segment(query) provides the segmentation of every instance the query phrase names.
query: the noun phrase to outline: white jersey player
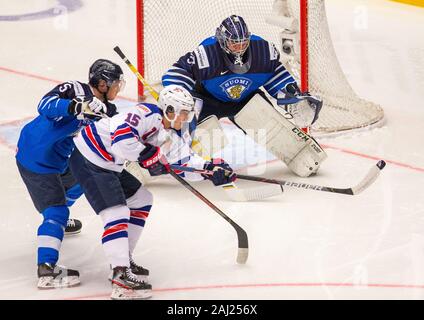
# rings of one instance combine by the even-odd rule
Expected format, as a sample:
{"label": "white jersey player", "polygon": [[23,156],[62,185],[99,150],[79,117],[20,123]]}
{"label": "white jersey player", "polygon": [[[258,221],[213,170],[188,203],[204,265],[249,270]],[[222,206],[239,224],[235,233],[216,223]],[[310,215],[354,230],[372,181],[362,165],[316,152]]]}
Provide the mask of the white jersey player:
{"label": "white jersey player", "polygon": [[[142,299],[150,297],[152,288],[147,282],[148,270],[135,264],[131,257],[152,206],[153,198],[151,193],[132,175],[123,170],[126,161],[137,162],[153,176],[169,173],[170,167],[168,163],[186,164],[199,169],[215,170],[215,174],[204,178],[212,180],[216,186],[234,181],[235,175],[227,164],[220,161],[205,161],[191,151],[189,144],[191,140],[181,129],[194,118],[194,101],[190,93],[182,87],[173,86],[165,89],[160,93],[159,106],[151,104],[141,104],[110,118],[106,118],[84,128],[74,139],[76,149],[70,159],[70,167],[75,177],[81,185],[87,199],[97,214],[102,218],[105,230],[102,236],[103,248],[113,270],[111,299]],[[204,177],[193,174],[186,179],[198,180]],[[160,160],[164,155],[167,161]]]}

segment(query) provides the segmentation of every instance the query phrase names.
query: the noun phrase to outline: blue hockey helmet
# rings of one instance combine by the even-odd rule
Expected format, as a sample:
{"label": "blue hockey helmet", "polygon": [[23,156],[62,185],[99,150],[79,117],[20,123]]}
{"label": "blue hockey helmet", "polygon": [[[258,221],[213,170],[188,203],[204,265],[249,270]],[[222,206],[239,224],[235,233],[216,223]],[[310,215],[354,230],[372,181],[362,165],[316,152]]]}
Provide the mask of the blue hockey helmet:
{"label": "blue hockey helmet", "polygon": [[125,83],[123,72],[121,67],[117,64],[116,64],[109,60],[105,59],[97,59],[91,66],[89,70],[89,84],[97,88],[100,80],[104,80],[109,89],[114,83],[119,83],[120,90],[123,90]]}
{"label": "blue hockey helmet", "polygon": [[222,49],[228,54],[234,57],[235,64],[242,64],[242,59],[243,55],[249,47],[251,34],[248,29],[247,25],[242,17],[235,15],[231,15],[222,21],[221,25],[216,29],[216,33],[215,35]]}

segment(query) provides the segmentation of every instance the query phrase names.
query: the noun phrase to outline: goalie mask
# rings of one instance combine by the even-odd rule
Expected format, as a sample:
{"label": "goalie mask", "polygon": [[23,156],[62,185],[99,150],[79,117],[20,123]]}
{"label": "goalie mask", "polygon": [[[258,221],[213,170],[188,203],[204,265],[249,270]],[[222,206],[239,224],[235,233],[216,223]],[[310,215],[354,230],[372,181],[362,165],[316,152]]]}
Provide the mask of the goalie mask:
{"label": "goalie mask", "polygon": [[225,19],[216,30],[216,34],[215,35],[220,45],[224,52],[226,52],[230,59],[233,64],[241,66],[247,62],[243,62],[243,56],[249,47],[251,34],[248,29],[247,25],[242,17],[236,15],[232,15]]}
{"label": "goalie mask", "polygon": [[123,72],[120,66],[116,64],[109,60],[103,59],[97,59],[92,65],[89,70],[89,84],[96,88],[97,88],[100,80],[105,80],[107,85],[108,89],[113,86],[119,86],[119,91],[122,91],[125,87],[125,82]]}
{"label": "goalie mask", "polygon": [[194,107],[195,103],[193,98],[189,91],[184,88],[180,86],[175,85],[171,85],[164,88],[160,93],[158,102],[159,106],[162,110],[166,119],[171,122],[171,126],[173,127],[173,123],[179,115],[183,121],[181,122],[186,122],[190,123],[193,119],[195,114],[195,109]]}

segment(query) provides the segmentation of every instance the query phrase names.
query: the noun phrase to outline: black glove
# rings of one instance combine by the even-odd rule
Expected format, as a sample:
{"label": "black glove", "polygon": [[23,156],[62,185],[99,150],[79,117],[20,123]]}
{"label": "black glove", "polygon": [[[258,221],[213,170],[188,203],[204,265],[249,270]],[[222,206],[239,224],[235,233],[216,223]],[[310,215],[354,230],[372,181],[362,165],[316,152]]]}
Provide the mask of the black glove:
{"label": "black glove", "polygon": [[145,148],[140,153],[138,159],[140,166],[148,170],[151,176],[156,176],[169,173],[170,172],[170,168],[169,164],[162,164],[160,160],[161,155],[160,154],[160,148],[149,144],[145,144]]}
{"label": "black glove", "polygon": [[206,162],[203,169],[210,171],[214,171],[213,175],[202,174],[203,177],[207,179],[212,181],[215,186],[227,184],[235,181],[237,177],[228,163],[221,159],[212,159],[212,162]]}
{"label": "black glove", "polygon": [[109,117],[111,117],[117,114],[118,114],[117,108],[115,104],[111,103],[108,101],[106,101],[107,110],[106,115]]}

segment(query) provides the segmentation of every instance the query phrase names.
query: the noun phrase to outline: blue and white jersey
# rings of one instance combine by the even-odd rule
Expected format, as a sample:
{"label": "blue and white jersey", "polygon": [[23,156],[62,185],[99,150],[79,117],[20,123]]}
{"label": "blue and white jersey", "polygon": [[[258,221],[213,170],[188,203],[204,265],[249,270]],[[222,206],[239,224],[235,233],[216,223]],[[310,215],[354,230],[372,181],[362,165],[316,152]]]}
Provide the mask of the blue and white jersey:
{"label": "blue and white jersey", "polygon": [[162,80],[163,87],[173,84],[182,86],[191,91],[198,91],[199,85],[211,95],[222,102],[238,102],[242,101],[248,97],[262,85],[270,95],[276,98],[279,91],[285,88],[289,83],[295,83],[295,80],[279,61],[280,55],[275,45],[266,41],[258,36],[252,35],[248,52],[251,56],[251,65],[248,71],[243,74],[237,74],[228,69],[224,60],[224,53],[215,37],[206,38],[193,52],[190,52],[183,56],[163,75]]}
{"label": "blue and white jersey", "polygon": [[55,173],[63,173],[68,166],[68,160],[74,148],[73,137],[86,123],[84,120],[77,120],[75,116],[68,113],[68,107],[72,99],[76,97],[92,97],[93,94],[89,85],[75,81],[68,81],[57,86],[45,95],[41,100],[38,106],[39,116],[24,126],[21,131],[17,146],[17,150],[16,157],[18,162],[27,169],[33,172],[42,174]]}
{"label": "blue and white jersey", "polygon": [[[194,154],[190,148],[191,142],[191,136],[188,130],[185,134],[172,129],[166,130],[163,125],[162,120],[162,112],[156,105],[152,104],[144,103],[131,108],[110,118],[104,118],[85,127],[74,139],[76,147],[87,160],[100,167],[112,171],[121,172],[124,168],[124,164],[126,160],[133,161],[138,161],[139,154],[143,151],[147,143],[161,148],[161,152],[166,158],[170,164],[185,164],[201,169],[205,162],[202,158]],[[196,176],[193,180],[199,180],[199,174],[191,174]]]}

